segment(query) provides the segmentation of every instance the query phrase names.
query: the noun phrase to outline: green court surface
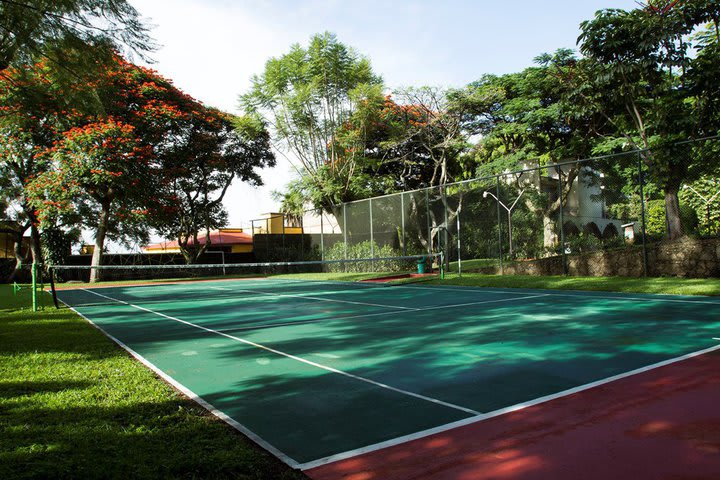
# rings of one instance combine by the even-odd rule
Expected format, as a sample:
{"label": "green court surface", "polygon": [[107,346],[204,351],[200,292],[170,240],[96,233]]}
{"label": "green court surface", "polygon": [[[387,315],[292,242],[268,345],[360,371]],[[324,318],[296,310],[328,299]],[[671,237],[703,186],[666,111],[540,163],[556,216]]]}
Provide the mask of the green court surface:
{"label": "green court surface", "polygon": [[706,349],[718,348],[720,333],[720,298],[590,292],[496,289],[418,285],[393,286],[336,282],[269,279],[259,279],[57,291],[60,298],[167,378],[294,467],[308,468],[382,442],[400,441],[451,425],[478,420],[511,408]]}

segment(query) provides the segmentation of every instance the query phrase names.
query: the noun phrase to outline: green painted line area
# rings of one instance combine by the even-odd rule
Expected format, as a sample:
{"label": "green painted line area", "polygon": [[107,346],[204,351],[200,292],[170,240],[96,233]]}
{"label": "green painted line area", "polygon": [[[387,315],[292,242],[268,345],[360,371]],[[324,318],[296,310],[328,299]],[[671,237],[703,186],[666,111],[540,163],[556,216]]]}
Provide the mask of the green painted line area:
{"label": "green painted line area", "polygon": [[[300,464],[471,417],[465,409],[488,412],[552,394],[716,345],[720,330],[720,301],[701,297],[476,288],[356,286],[340,282],[229,281],[140,287],[120,287],[60,292],[61,298],[111,335],[119,339],[158,368]],[[113,299],[139,306],[147,311],[118,302]]]}

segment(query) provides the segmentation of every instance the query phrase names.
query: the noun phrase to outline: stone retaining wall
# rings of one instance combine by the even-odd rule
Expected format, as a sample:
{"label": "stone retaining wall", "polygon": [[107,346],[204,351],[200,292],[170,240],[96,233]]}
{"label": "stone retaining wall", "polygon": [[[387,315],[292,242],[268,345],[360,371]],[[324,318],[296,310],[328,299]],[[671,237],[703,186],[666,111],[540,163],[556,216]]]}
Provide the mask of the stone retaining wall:
{"label": "stone retaining wall", "polygon": [[[697,278],[720,277],[720,239],[707,239],[699,240],[687,238],[675,241],[665,241],[648,245],[648,276],[672,276]],[[638,277],[643,276],[643,251],[640,245],[630,247],[568,256],[568,274],[576,276],[615,276]],[[504,273],[513,275],[563,275],[562,256],[555,256],[542,259],[527,261],[519,261],[504,265]],[[500,267],[487,267],[477,271],[490,274],[500,274]]]}

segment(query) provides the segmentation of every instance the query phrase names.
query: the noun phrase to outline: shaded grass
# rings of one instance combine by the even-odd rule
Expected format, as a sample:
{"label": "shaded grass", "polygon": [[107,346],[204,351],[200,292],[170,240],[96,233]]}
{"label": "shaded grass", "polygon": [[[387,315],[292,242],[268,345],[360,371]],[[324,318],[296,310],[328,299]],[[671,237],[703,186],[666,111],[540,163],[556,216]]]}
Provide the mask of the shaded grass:
{"label": "shaded grass", "polygon": [[305,477],[289,468],[179,393],[118,347],[92,326],[68,309],[49,309],[34,313],[27,309],[28,296],[13,297],[10,286],[0,284],[0,478],[231,478],[254,479],[300,479]]}

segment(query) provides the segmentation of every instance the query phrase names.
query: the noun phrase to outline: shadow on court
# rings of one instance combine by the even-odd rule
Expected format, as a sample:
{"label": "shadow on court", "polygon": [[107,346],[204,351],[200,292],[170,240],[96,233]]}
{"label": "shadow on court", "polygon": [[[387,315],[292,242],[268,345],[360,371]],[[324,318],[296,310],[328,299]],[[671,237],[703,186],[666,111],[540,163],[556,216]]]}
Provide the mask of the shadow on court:
{"label": "shadow on court", "polygon": [[[423,291],[419,289],[363,288],[343,293],[343,289],[313,294],[342,301],[329,302],[286,296],[261,296],[256,301],[228,296],[224,291],[216,298],[204,295],[193,301],[176,300],[139,305],[154,311],[150,312],[123,305],[87,307],[79,310],[159,368],[296,461],[307,462],[542,397],[717,344],[711,338],[720,328],[714,308],[696,304],[624,299],[616,295],[513,297],[503,293],[468,290]],[[377,306],[392,300],[415,306],[459,305],[448,308],[402,310]],[[280,323],[289,325],[245,330],[241,328],[267,327]],[[189,325],[152,312],[184,320]]]}

